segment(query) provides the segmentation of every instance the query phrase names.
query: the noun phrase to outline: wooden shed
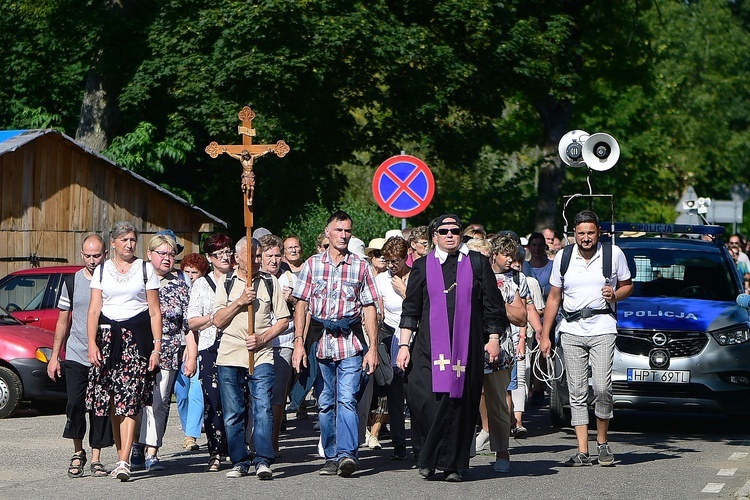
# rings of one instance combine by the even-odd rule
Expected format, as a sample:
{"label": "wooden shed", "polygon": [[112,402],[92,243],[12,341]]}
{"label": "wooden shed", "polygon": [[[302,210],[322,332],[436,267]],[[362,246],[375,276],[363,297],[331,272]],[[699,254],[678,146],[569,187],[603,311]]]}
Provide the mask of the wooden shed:
{"label": "wooden shed", "polygon": [[[181,255],[199,251],[201,233],[207,233],[227,227],[225,222],[131,171],[116,164],[56,130],[16,130],[0,132],[0,259],[0,277],[15,270],[48,263],[55,258],[58,262],[79,263],[79,252],[84,236],[93,233],[100,234],[107,242],[112,224],[123,219],[132,222],[141,233],[138,251],[143,258],[151,235],[164,228],[172,229],[185,249]],[[7,257],[24,260],[7,261]]]}

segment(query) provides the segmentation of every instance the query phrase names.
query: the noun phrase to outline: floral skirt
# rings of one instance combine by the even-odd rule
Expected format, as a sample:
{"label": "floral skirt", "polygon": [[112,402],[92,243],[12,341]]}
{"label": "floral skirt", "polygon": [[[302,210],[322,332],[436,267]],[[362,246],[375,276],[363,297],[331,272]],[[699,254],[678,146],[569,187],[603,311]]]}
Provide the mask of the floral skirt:
{"label": "floral skirt", "polygon": [[151,404],[156,373],[148,370],[148,360],[139,355],[133,332],[127,329],[122,329],[122,355],[120,359],[116,360],[112,368],[107,368],[108,361],[111,351],[112,330],[97,332],[97,342],[102,358],[102,364],[98,367],[92,366],[89,372],[89,378],[86,396],[86,408],[94,411],[97,416],[113,415],[135,417],[144,406]]}

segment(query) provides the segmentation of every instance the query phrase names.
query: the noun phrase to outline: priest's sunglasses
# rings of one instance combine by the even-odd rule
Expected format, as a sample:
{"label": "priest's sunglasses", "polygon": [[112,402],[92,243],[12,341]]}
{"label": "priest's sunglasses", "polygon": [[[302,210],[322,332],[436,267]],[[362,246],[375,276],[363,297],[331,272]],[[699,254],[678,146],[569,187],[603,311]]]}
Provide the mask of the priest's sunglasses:
{"label": "priest's sunglasses", "polygon": [[455,235],[460,235],[462,231],[461,230],[460,228],[441,228],[436,230],[437,234],[444,236],[450,233],[450,234]]}

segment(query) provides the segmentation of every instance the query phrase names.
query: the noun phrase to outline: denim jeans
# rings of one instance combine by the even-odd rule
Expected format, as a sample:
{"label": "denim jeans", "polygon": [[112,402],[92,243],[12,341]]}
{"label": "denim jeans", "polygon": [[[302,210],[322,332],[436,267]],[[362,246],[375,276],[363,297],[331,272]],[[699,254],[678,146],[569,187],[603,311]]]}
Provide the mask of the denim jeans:
{"label": "denim jeans", "polygon": [[249,376],[246,368],[225,366],[218,366],[218,378],[223,409],[225,427],[230,459],[233,465],[244,464],[249,467],[250,462],[248,450],[245,441],[245,429],[247,421],[245,395],[248,390],[252,400],[254,431],[253,435],[254,439],[256,457],[252,464],[264,463],[269,466],[274,460],[274,452],[272,442],[273,418],[271,403],[271,396],[274,383],[274,368],[272,364],[262,364],[255,367],[253,375]]}
{"label": "denim jeans", "polygon": [[323,382],[318,402],[319,406],[319,418],[323,448],[324,448],[326,460],[336,460],[346,457],[357,459],[358,444],[358,426],[359,420],[357,412],[358,400],[366,383],[363,379],[362,363],[363,359],[363,353],[337,361],[326,359],[319,359],[320,378]]}

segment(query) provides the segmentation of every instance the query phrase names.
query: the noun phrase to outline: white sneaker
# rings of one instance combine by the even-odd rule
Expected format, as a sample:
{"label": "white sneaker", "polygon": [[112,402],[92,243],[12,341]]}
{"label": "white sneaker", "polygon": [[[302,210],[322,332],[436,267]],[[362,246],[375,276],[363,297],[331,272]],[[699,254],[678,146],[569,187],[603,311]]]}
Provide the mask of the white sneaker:
{"label": "white sneaker", "polygon": [[257,464],[255,469],[256,475],[259,479],[271,479],[273,475],[272,471],[269,466],[263,463]]}
{"label": "white sneaker", "polygon": [[475,439],[475,443],[476,451],[479,452],[485,450],[489,444],[489,432],[482,429],[477,435]]}
{"label": "white sneaker", "polygon": [[368,441],[367,441],[369,449],[381,449],[382,447],[377,436],[371,435],[370,434]]}
{"label": "white sneaker", "polygon": [[241,464],[237,464],[230,470],[226,474],[226,478],[238,478],[247,476],[248,472],[245,466]]}

